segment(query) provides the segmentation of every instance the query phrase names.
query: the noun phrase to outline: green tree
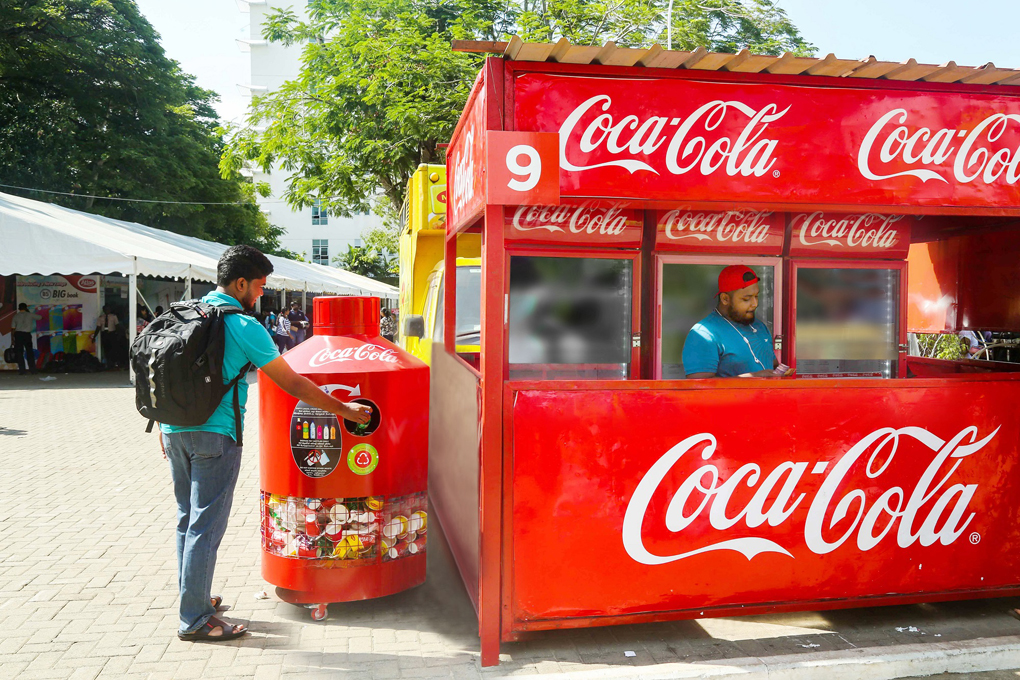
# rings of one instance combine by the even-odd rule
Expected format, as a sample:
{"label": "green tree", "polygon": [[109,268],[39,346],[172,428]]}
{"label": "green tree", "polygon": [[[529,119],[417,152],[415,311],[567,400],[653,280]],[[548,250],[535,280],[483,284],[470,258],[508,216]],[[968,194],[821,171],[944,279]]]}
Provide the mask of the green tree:
{"label": "green tree", "polygon": [[[275,10],[264,25],[263,37],[287,44],[304,43],[300,76],[268,94],[254,99],[245,126],[233,133],[219,166],[226,177],[252,162],[268,171],[277,163],[290,175],[284,198],[293,208],[309,207],[318,197],[332,213],[346,217],[374,205],[390,230],[372,242],[392,241],[404,190],[411,173],[420,163],[441,162],[439,145],[449,140],[482,62],[481,55],[452,52],[450,42],[455,39],[499,40],[516,33],[528,41],[549,41],[565,37],[578,45],[612,40],[622,46],[648,46],[666,41],[666,0],[314,0],[308,22],[299,21],[291,10]],[[711,50],[733,52],[745,47],[760,53],[811,53],[812,49],[772,0],[676,0],[672,16],[674,49],[691,49],[702,44]]]}
{"label": "green tree", "polygon": [[267,190],[244,181],[237,172],[221,174],[217,163],[224,149],[223,136],[213,105],[218,95],[200,88],[164,52],[153,29],[132,0],[6,0],[0,3],[0,184],[95,196],[168,201],[157,203],[118,201],[1,189],[91,212],[225,243],[249,243],[275,253],[281,230],[271,226],[254,202],[255,194]]}
{"label": "green tree", "polygon": [[396,283],[397,275],[397,261],[394,255],[384,252],[380,252],[368,247],[349,245],[347,251],[333,258],[333,263],[344,270],[388,283]]}

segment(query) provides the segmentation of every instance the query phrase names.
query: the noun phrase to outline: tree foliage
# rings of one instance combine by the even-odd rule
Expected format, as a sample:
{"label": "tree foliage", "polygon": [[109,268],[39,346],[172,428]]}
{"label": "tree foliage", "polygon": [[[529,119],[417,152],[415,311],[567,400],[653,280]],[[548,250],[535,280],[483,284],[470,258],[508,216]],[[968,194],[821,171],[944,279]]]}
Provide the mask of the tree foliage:
{"label": "tree foliage", "polygon": [[[277,163],[290,175],[284,199],[294,208],[305,208],[319,197],[332,213],[344,216],[363,211],[374,201],[393,229],[408,179],[420,163],[441,162],[439,144],[449,141],[483,59],[478,55],[452,52],[450,42],[455,39],[500,40],[516,34],[529,41],[550,41],[565,37],[577,45],[613,41],[622,46],[645,46],[666,42],[666,0],[312,0],[308,21],[302,21],[289,9],[271,13],[262,32],[267,40],[304,45],[300,76],[253,102],[246,125],[234,134],[220,164],[225,177],[252,162],[268,172]],[[672,16],[674,49],[691,49],[702,44],[710,50],[733,52],[745,47],[760,53],[809,53],[813,50],[772,0],[676,0]]]}
{"label": "tree foliage", "polygon": [[333,258],[334,264],[347,271],[392,284],[396,283],[397,273],[397,261],[395,256],[389,253],[378,251],[370,247],[349,245],[347,251]]}
{"label": "tree foliage", "polygon": [[[132,0],[5,0],[0,3],[0,184],[105,197],[140,198],[179,203],[141,203],[0,189],[100,214],[225,243],[250,243],[274,253],[281,230],[271,226],[253,202],[258,189],[234,173],[219,174],[218,162],[223,150],[223,136],[213,105],[218,95],[199,87],[163,52],[156,33]],[[187,205],[183,202],[224,203],[229,205]]]}
{"label": "tree foliage", "polygon": [[969,344],[963,339],[953,334],[917,334],[917,340],[922,357],[955,360],[968,357]]}

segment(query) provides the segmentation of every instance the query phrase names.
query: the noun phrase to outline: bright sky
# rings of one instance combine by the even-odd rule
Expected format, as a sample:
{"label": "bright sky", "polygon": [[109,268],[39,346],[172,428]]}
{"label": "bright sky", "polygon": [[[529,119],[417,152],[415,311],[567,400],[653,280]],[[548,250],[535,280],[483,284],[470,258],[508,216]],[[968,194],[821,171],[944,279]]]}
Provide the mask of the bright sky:
{"label": "bright sky", "polygon": [[[842,58],[863,58],[871,54],[884,61],[902,61],[911,57],[922,63],[942,63],[952,60],[961,65],[979,66],[990,61],[1001,67],[1020,68],[1020,42],[1015,39],[1015,27],[1020,24],[1020,2],[1016,0],[983,0],[970,5],[954,0],[778,0],[805,38],[816,46],[819,57],[831,52]],[[248,103],[236,86],[249,80],[248,55],[240,52],[234,39],[247,37],[248,15],[240,12],[234,0],[136,0],[142,12],[161,35],[165,51],[188,72],[196,76],[199,86],[219,92],[222,100],[217,108],[225,122],[242,117]]]}

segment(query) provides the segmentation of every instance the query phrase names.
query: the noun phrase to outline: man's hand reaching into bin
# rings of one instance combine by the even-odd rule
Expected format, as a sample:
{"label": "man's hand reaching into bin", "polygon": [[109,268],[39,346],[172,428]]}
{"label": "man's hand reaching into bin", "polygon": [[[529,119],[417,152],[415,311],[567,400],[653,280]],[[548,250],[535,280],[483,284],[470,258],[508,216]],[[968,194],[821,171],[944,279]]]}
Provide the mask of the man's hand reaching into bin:
{"label": "man's hand reaching into bin", "polygon": [[282,389],[289,394],[312,406],[319,408],[356,423],[368,423],[371,417],[372,410],[369,406],[354,402],[346,403],[324,392],[314,383],[305,377],[297,374],[281,356],[263,366],[261,370],[275,383]]}

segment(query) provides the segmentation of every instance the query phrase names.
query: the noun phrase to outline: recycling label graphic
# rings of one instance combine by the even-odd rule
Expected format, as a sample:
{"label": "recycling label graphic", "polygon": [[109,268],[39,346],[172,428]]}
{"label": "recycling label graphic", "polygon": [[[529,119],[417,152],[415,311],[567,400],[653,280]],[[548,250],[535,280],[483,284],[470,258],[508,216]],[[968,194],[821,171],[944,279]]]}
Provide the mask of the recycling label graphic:
{"label": "recycling label graphic", "polygon": [[376,469],[379,461],[379,455],[377,449],[372,445],[365,443],[361,443],[352,447],[347,456],[347,463],[352,472],[358,475],[368,475]]}
{"label": "recycling label graphic", "polygon": [[[314,478],[321,478],[331,474],[343,457],[341,437],[342,427],[338,416],[300,401],[295,406],[290,423],[290,439],[292,452],[296,466],[304,475]],[[319,387],[328,394],[337,389],[344,390],[344,385],[326,385]],[[341,392],[340,398],[347,396]]]}

